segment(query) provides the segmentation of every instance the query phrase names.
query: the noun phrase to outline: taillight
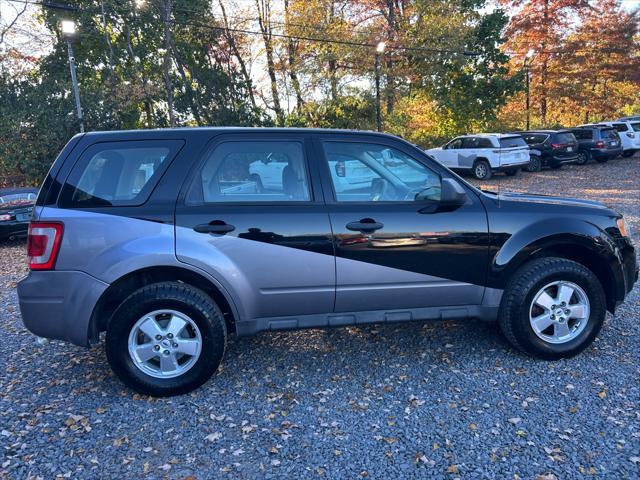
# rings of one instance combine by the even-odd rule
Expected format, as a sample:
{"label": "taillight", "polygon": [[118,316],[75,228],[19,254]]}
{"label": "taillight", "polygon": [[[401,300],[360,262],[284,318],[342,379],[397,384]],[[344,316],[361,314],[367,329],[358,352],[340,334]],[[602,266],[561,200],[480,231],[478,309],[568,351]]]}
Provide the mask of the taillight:
{"label": "taillight", "polygon": [[601,140],[597,141],[596,140],[595,147],[598,148],[605,148],[605,142]]}
{"label": "taillight", "polygon": [[564,145],[565,144],[560,144],[552,143],[551,146],[551,148],[555,150],[556,149],[562,148]]}
{"label": "taillight", "polygon": [[56,261],[62,238],[63,230],[63,224],[58,222],[30,222],[28,233],[27,251],[29,267],[32,270],[52,270]]}

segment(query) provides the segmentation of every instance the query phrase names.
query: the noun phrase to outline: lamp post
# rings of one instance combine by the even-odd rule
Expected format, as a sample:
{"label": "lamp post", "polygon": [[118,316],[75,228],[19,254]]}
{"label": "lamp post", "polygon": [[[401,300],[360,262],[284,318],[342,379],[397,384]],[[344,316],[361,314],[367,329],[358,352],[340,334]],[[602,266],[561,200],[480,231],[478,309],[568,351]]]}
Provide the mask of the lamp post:
{"label": "lamp post", "polygon": [[530,60],[533,56],[534,52],[533,50],[529,50],[526,55],[524,60],[525,80],[526,106],[526,130],[528,131],[530,128],[530,81],[529,64]]}
{"label": "lamp post", "polygon": [[375,77],[376,99],[376,125],[377,131],[381,132],[381,109],[380,86],[380,56],[385,50],[386,45],[385,42],[379,42],[376,47],[375,60]]}
{"label": "lamp post", "polygon": [[61,23],[61,29],[67,43],[68,54],[68,58],[75,100],[77,117],[80,125],[80,132],[84,133],[83,117],[79,94],[75,63],[71,40],[76,31],[75,22],[68,20],[63,20]]}

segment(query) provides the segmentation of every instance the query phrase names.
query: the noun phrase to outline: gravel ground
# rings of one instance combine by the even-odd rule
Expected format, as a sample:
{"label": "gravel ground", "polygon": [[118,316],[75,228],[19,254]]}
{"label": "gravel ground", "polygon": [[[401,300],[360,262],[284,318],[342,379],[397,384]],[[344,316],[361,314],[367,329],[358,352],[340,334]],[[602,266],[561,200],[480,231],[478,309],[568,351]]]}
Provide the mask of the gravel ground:
{"label": "gravel ground", "polygon": [[[469,321],[273,333],[231,341],[222,370],[202,388],[188,396],[158,400],[131,393],[111,374],[101,345],[89,350],[56,341],[40,345],[21,325],[15,290],[16,281],[25,273],[23,243],[0,244],[0,359],[5,371],[0,377],[0,478],[53,477],[90,478],[212,478],[299,477],[356,478],[579,478],[591,476],[620,479],[640,477],[640,290],[637,286],[615,317],[609,316],[598,341],[578,358],[552,363],[530,359],[510,349],[495,325]],[[639,243],[640,221],[640,157],[507,178],[501,174],[485,184],[490,188],[574,196],[604,201],[627,215]]]}

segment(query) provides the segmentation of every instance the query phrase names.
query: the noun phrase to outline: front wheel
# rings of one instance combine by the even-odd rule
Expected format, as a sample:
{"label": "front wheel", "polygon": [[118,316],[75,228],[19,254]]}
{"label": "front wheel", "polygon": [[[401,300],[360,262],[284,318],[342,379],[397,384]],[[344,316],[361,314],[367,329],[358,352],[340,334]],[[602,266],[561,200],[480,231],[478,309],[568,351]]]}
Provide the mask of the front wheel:
{"label": "front wheel", "polygon": [[487,180],[491,178],[492,174],[491,166],[488,161],[484,160],[479,160],[474,163],[473,169],[473,173],[476,179],[483,180]]}
{"label": "front wheel", "polygon": [[187,393],[202,385],[211,377],[221,363],[226,344],[227,331],[223,315],[213,300],[203,291],[190,285],[176,282],[163,282],[146,286],[134,292],[117,308],[107,328],[106,341],[107,357],[113,371],[126,385],[143,394],[161,397]]}
{"label": "front wheel", "polygon": [[589,269],[574,261],[553,257],[532,260],[515,273],[504,293],[499,312],[499,321],[501,329],[508,341],[516,348],[535,357],[551,360],[574,356],[588,347],[599,333],[604,321],[606,310],[606,299],[602,286],[597,278]]}

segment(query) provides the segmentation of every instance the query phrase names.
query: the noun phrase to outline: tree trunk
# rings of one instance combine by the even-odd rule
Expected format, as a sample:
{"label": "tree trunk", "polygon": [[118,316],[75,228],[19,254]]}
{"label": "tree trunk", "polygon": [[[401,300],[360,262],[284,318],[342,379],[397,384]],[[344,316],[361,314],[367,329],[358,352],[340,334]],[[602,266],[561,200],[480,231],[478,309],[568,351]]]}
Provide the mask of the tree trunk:
{"label": "tree trunk", "polygon": [[[297,46],[295,40],[290,38],[287,42],[288,64],[289,75],[296,97],[296,107],[299,112],[303,108],[304,102],[302,95],[299,79],[297,73]],[[289,10],[289,0],[284,0],[285,16],[285,22],[288,26],[290,13]]]}
{"label": "tree trunk", "polygon": [[251,104],[254,110],[258,109],[253,89],[253,83],[236,41],[234,34],[229,29],[229,25],[223,0],[219,0],[219,4],[222,13],[225,29],[225,35],[233,54],[238,62],[240,67],[240,71],[246,85],[250,99]]}
{"label": "tree trunk", "polygon": [[187,76],[184,65],[174,43],[172,41],[171,49],[175,63],[184,85],[190,108],[198,126],[202,126],[202,119],[200,113],[200,107],[197,102],[196,97],[191,82]]}
{"label": "tree trunk", "polygon": [[172,4],[172,0],[164,0],[163,11],[164,33],[164,48],[163,75],[166,93],[170,127],[176,127],[176,122],[174,108],[174,97],[173,86],[170,74],[171,62],[172,64],[171,47],[172,43],[171,36],[171,26]]}
{"label": "tree trunk", "polygon": [[[386,110],[387,114],[391,114],[394,108],[395,80],[393,70],[393,61],[390,55],[387,53],[386,70],[386,84],[385,88],[386,104]],[[394,40],[396,27],[395,10],[395,0],[387,0],[387,8],[388,12],[387,21],[387,40],[389,44]]]}
{"label": "tree trunk", "polygon": [[256,5],[258,12],[258,20],[264,43],[267,62],[268,73],[269,77],[273,103],[273,107],[276,117],[276,124],[280,126],[284,125],[284,117],[280,102],[277,85],[277,81],[273,51],[272,33],[271,29],[270,12],[270,0],[256,0]]}

